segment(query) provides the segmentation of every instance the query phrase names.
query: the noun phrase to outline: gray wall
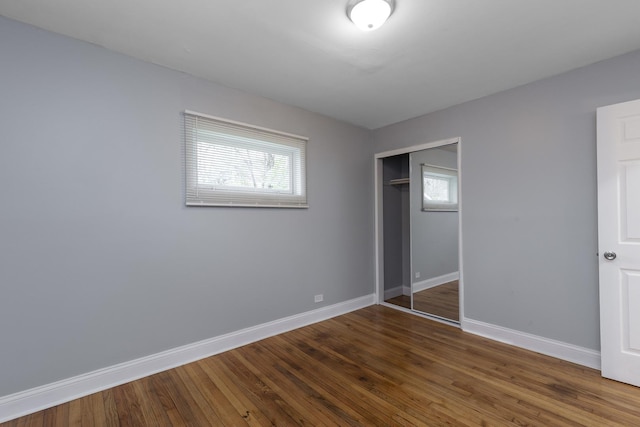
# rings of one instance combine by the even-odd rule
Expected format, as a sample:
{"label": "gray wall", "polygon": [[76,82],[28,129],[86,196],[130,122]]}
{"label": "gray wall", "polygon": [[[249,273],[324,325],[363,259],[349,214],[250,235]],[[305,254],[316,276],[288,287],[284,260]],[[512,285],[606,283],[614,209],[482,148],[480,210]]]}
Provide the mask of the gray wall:
{"label": "gray wall", "polygon": [[[100,48],[0,18],[0,214],[0,396],[6,395],[171,348],[369,294],[373,293],[373,166],[369,131],[126,57]],[[308,147],[308,189],[310,208],[303,210],[184,207],[181,112],[184,108],[311,137]],[[313,304],[313,295],[324,293],[324,304]]]}
{"label": "gray wall", "polygon": [[[427,164],[457,169],[457,153],[437,148],[432,148],[411,153],[411,176],[410,203],[411,241],[412,284],[458,271],[458,212],[438,212],[422,210],[422,164]],[[415,278],[416,272],[420,272],[420,278]]]}
{"label": "gray wall", "polygon": [[597,259],[595,112],[597,107],[640,98],[640,52],[635,52],[527,85],[377,130],[374,134],[374,150],[378,152],[453,137],[462,137],[461,152],[462,159],[461,184],[465,317],[593,349],[599,349],[599,323]]}

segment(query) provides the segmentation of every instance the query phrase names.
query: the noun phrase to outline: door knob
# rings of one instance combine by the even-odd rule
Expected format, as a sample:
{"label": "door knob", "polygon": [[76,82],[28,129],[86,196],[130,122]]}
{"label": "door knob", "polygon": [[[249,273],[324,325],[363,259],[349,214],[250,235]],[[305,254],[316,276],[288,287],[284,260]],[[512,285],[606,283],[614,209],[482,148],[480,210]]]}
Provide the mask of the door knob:
{"label": "door knob", "polygon": [[607,251],[608,252],[604,252],[604,255],[603,253],[605,259],[610,261],[615,259],[617,255],[615,254],[617,253],[613,252]]}

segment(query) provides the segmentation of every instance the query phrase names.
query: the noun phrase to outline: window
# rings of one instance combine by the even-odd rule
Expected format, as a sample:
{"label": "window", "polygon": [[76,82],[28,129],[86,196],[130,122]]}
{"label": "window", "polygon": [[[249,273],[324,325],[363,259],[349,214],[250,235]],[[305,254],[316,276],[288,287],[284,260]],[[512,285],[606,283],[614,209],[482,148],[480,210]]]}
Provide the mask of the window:
{"label": "window", "polygon": [[185,113],[186,165],[186,204],[205,206],[246,206],[307,208],[305,165],[307,138],[187,111]]}
{"label": "window", "polygon": [[423,164],[422,169],[423,211],[458,211],[458,181],[457,170],[438,166]]}

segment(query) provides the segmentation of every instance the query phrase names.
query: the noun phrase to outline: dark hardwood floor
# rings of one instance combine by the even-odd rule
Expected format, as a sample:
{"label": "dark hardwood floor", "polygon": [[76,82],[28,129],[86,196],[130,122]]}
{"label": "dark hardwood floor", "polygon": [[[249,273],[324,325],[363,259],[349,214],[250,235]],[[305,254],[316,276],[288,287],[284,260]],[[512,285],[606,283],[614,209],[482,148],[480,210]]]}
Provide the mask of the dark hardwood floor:
{"label": "dark hardwood floor", "polygon": [[411,297],[407,295],[402,295],[395,297],[385,300],[385,302],[406,308],[411,309]]}
{"label": "dark hardwood floor", "polygon": [[508,426],[640,426],[640,389],[601,378],[598,371],[468,334],[458,329],[383,306],[374,306],[270,338],[193,363],[120,386],[9,422],[2,426],[210,426],[282,426],[297,425],[320,426]]}

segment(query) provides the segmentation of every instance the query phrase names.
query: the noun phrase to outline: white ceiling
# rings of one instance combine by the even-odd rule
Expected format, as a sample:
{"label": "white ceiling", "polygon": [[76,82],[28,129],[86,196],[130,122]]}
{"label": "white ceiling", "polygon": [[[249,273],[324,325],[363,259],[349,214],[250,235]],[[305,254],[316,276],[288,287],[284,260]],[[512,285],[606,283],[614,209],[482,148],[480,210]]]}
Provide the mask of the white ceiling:
{"label": "white ceiling", "polygon": [[366,33],[357,30],[346,16],[346,0],[1,0],[0,15],[103,46],[135,57],[371,129],[377,128],[520,85],[640,48],[640,0],[396,0],[395,12],[381,29]]}

